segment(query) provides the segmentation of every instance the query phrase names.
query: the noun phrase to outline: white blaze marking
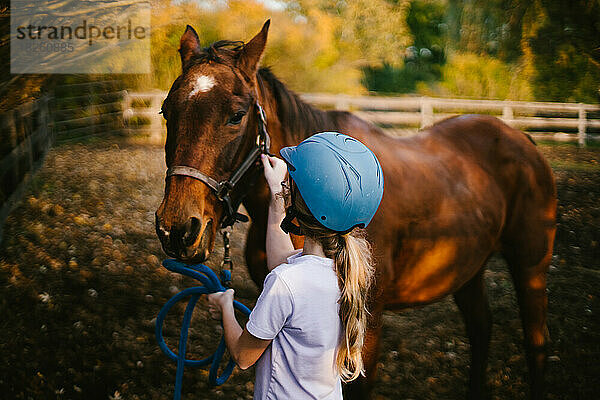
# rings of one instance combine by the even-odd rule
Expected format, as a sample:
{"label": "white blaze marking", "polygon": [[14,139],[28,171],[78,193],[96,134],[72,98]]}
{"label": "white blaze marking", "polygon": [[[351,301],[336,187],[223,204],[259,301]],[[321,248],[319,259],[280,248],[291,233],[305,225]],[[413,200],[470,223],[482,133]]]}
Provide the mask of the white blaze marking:
{"label": "white blaze marking", "polygon": [[193,97],[200,92],[206,92],[212,89],[216,83],[213,77],[205,75],[200,75],[196,80],[193,85],[193,89],[190,93],[188,97],[189,98]]}

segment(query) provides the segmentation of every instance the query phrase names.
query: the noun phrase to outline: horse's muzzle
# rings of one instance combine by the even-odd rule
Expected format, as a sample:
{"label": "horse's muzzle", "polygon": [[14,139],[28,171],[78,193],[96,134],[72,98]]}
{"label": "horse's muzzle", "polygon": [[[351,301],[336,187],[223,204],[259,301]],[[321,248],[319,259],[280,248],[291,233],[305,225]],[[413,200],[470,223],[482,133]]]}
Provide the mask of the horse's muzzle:
{"label": "horse's muzzle", "polygon": [[212,220],[208,220],[201,235],[202,225],[201,220],[196,217],[190,217],[185,224],[179,227],[165,227],[156,213],[155,218],[155,226],[157,235],[166,254],[181,261],[198,263],[203,262],[207,259],[210,253],[209,247],[210,247],[212,231]]}

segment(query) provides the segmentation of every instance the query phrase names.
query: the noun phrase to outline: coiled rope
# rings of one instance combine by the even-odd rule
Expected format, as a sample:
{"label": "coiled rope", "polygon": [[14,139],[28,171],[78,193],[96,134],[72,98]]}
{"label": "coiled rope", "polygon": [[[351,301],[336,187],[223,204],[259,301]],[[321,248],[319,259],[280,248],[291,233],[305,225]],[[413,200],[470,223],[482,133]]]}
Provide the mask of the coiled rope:
{"label": "coiled rope", "polygon": [[[235,367],[235,362],[231,359],[219,377],[218,372],[226,347],[225,339],[223,335],[215,352],[210,356],[201,360],[185,359],[189,326],[190,324],[193,310],[198,300],[201,295],[224,291],[227,289],[221,282],[215,273],[208,267],[202,264],[187,265],[172,259],[163,260],[162,265],[170,271],[190,277],[200,281],[203,285],[186,289],[172,296],[162,308],[157,316],[155,334],[160,348],[169,358],[177,363],[177,367],[174,396],[174,400],[181,400],[181,394],[184,366],[195,367],[210,365],[209,376],[210,385],[219,386],[226,382]],[[191,297],[185,311],[181,328],[177,355],[166,345],[163,335],[163,325],[167,314],[174,305],[187,297]],[[234,307],[246,315],[250,314],[251,310],[234,299]]]}

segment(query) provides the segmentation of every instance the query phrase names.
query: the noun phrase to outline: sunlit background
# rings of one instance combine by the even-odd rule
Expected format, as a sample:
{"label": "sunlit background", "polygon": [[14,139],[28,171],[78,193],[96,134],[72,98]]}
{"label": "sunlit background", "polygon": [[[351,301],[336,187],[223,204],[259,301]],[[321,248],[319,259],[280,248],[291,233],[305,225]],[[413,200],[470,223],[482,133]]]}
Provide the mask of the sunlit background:
{"label": "sunlit background", "polygon": [[[152,5],[152,75],[122,77],[126,87],[167,89],[180,71],[177,49],[179,39],[186,24],[194,25],[204,46],[220,39],[245,40],[258,31],[266,19],[271,18],[272,23],[264,62],[294,90],[302,92],[323,92],[357,94],[372,92],[391,94],[407,93],[451,97],[455,96],[494,99],[598,103],[600,93],[599,5],[597,1],[515,0],[371,0],[337,1],[313,0],[291,1],[260,0],[238,1],[213,0],[167,1],[153,0]],[[10,88],[12,96],[1,96],[1,109],[35,96],[50,84],[49,77],[16,77],[3,74],[3,94]],[[2,61],[6,69],[8,61],[8,45],[5,35]],[[7,86],[5,82],[16,78],[20,84]],[[4,18],[9,17],[5,2]]]}

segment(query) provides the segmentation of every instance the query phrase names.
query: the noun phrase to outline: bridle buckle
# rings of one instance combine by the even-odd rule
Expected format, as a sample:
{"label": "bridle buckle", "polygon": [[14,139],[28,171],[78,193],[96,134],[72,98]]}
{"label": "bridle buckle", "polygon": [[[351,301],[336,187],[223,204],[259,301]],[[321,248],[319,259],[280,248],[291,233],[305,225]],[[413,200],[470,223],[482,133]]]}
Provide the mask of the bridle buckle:
{"label": "bridle buckle", "polygon": [[230,193],[233,188],[233,185],[228,181],[221,181],[218,185],[215,194],[218,200],[223,202],[227,201],[228,198]]}

